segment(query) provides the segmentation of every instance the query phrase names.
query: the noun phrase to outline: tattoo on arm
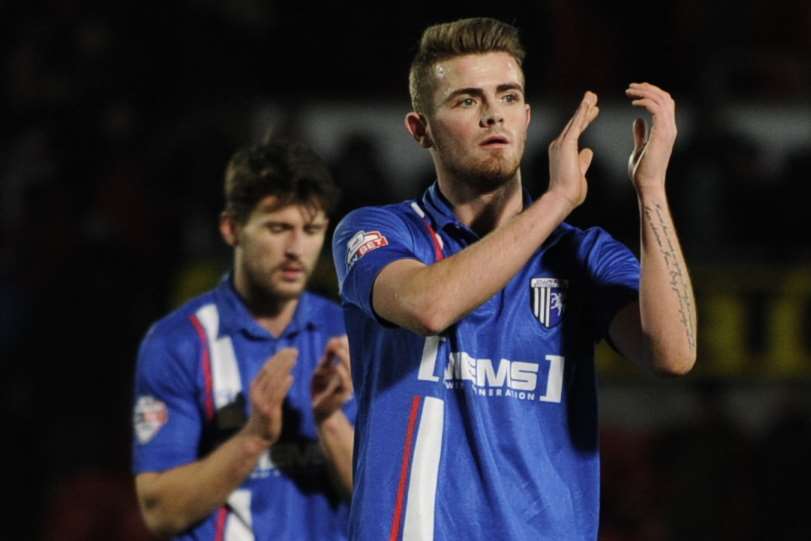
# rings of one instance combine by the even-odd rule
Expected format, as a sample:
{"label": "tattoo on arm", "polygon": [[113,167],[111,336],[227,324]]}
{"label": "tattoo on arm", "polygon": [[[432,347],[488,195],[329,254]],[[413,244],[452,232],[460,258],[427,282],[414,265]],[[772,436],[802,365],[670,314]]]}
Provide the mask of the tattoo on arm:
{"label": "tattoo on arm", "polygon": [[663,214],[662,206],[658,203],[652,208],[645,205],[644,210],[645,218],[651,228],[656,242],[665,260],[665,264],[670,277],[670,284],[671,288],[679,300],[679,306],[680,320],[685,330],[688,342],[692,348],[696,348],[695,329],[695,324],[692,318],[693,309],[691,300],[689,280],[685,268],[681,265],[676,251],[673,232]]}

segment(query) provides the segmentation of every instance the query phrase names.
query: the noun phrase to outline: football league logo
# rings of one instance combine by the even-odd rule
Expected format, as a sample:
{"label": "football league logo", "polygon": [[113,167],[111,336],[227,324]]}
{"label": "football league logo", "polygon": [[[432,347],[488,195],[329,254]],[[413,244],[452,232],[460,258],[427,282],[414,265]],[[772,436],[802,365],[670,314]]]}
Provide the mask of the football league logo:
{"label": "football league logo", "polygon": [[166,423],[169,415],[167,407],[165,403],[149,395],[139,396],[134,408],[133,420],[134,424],[136,437],[139,444],[145,444],[149,442]]}
{"label": "football league logo", "polygon": [[360,230],[347,242],[347,255],[346,259],[347,267],[351,267],[356,261],[368,253],[378,248],[388,245],[388,241],[386,237],[378,231],[364,231]]}
{"label": "football league logo", "polygon": [[561,320],[565,311],[566,289],[568,284],[567,280],[561,280],[554,278],[544,278],[531,278],[532,298],[531,296],[532,311],[537,320],[546,328],[550,328],[558,324]]}

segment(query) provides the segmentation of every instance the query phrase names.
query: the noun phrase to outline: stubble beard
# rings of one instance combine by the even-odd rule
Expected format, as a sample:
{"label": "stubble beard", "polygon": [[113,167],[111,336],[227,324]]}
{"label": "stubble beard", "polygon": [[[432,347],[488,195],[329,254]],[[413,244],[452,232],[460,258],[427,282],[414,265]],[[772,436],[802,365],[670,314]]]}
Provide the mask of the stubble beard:
{"label": "stubble beard", "polygon": [[492,154],[484,158],[475,160],[453,157],[445,163],[446,169],[459,181],[481,193],[490,193],[502,187],[515,178],[520,167],[520,157],[523,150],[522,148],[517,157],[498,152]]}
{"label": "stubble beard", "polygon": [[516,162],[511,163],[503,157],[492,157],[488,159],[471,165],[465,168],[458,168],[454,173],[456,177],[466,184],[482,192],[487,193],[497,190],[514,178],[520,165]]}
{"label": "stubble beard", "polygon": [[291,283],[285,282],[279,275],[279,269],[275,268],[273,271],[265,273],[255,270],[247,275],[251,299],[252,303],[267,310],[272,311],[277,307],[289,301],[297,299],[301,296],[306,288],[311,273],[308,271],[303,282]]}

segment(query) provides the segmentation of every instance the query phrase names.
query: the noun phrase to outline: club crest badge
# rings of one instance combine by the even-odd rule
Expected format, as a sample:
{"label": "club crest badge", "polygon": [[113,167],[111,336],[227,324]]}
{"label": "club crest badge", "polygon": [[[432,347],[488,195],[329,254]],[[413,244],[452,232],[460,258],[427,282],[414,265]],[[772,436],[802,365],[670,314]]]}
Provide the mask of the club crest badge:
{"label": "club crest badge", "polygon": [[346,259],[347,267],[351,267],[356,261],[368,253],[378,248],[388,245],[388,241],[386,237],[378,231],[359,231],[347,242],[347,254]]}
{"label": "club crest badge", "polygon": [[136,437],[139,444],[143,444],[148,443],[167,422],[169,414],[168,409],[165,403],[149,395],[138,397],[138,399],[135,405],[133,419]]}
{"label": "club crest badge", "polygon": [[567,280],[561,280],[554,278],[539,277],[532,278],[530,283],[532,291],[531,300],[531,307],[534,315],[541,325],[547,328],[555,327],[562,319],[565,312]]}

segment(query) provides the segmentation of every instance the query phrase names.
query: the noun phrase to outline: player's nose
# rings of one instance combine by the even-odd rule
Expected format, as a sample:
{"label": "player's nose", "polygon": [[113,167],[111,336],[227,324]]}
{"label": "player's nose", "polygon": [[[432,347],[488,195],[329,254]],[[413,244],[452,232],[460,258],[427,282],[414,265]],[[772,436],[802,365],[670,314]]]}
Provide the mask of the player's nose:
{"label": "player's nose", "polygon": [[294,256],[299,256],[302,254],[304,237],[303,232],[293,229],[287,237],[287,241],[285,245],[285,251],[287,255]]}
{"label": "player's nose", "polygon": [[497,107],[490,106],[483,109],[480,119],[480,126],[483,127],[492,126],[496,124],[503,123],[504,119],[503,115]]}

